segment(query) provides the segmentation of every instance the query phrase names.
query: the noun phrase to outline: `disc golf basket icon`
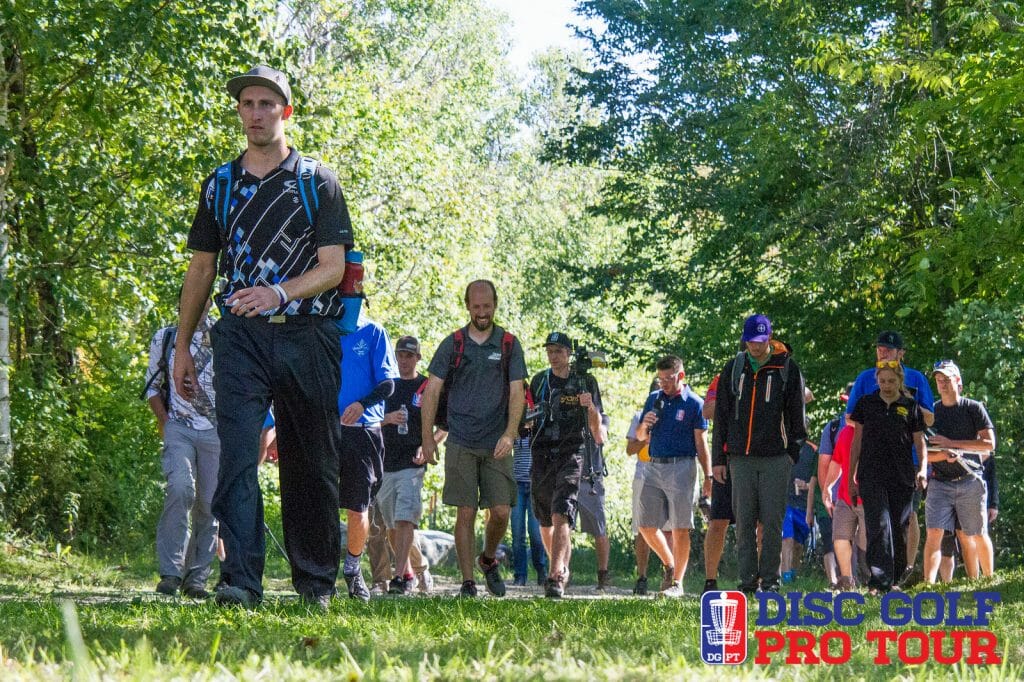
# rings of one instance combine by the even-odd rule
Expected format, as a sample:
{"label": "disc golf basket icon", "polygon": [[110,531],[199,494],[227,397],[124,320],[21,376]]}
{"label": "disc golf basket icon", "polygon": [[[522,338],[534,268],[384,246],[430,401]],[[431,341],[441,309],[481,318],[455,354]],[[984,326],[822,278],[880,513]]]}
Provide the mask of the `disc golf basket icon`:
{"label": "disc golf basket icon", "polygon": [[733,598],[728,598],[724,592],[718,597],[709,601],[711,617],[714,629],[707,632],[708,642],[714,645],[734,645],[738,644],[743,634],[741,629],[734,629],[739,601]]}

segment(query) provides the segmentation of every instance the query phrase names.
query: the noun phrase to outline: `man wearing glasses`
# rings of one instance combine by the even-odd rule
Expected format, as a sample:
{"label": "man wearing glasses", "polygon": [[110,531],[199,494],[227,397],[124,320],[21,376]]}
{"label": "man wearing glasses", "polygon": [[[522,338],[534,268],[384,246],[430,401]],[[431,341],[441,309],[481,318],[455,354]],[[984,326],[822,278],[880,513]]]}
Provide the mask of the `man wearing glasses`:
{"label": "man wearing glasses", "polygon": [[[645,468],[637,506],[639,531],[651,549],[659,556],[666,569],[661,591],[665,596],[680,597],[684,594],[682,583],[690,554],[690,530],[693,526],[693,496],[698,460],[704,477],[703,494],[709,496],[711,488],[711,464],[705,437],[708,423],[702,414],[703,400],[689,389],[685,382],[682,360],[675,356],[667,356],[656,362],[659,389],[648,396],[635,436],[638,442],[649,442],[649,459]],[[667,524],[672,530],[672,544],[670,548],[662,529]]]}
{"label": "man wearing glasses", "polygon": [[[899,362],[903,369],[905,387],[910,391],[921,409],[925,426],[930,427],[934,422],[934,400],[928,379],[924,374],[903,364],[903,360],[906,352],[903,338],[897,331],[886,330],[880,333],[876,342],[876,362]],[[913,569],[920,541],[920,527],[917,513],[921,502],[921,491],[914,492],[912,507],[913,512],[907,530],[907,567],[900,585],[907,586],[918,580],[912,580]],[[847,419],[853,411],[859,398],[878,390],[878,385],[875,376],[876,366],[871,366],[859,374],[850,391],[846,409]],[[922,453],[917,453],[915,447],[914,454],[914,463],[916,467]]]}

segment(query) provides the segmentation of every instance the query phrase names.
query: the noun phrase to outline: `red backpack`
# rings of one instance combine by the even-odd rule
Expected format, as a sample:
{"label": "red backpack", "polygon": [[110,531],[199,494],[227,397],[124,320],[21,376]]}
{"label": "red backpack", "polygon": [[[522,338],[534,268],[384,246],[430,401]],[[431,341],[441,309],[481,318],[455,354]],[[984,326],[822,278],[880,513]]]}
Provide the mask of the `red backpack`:
{"label": "red backpack", "polygon": [[[444,430],[448,430],[448,394],[454,378],[455,371],[461,366],[465,350],[465,337],[468,332],[468,326],[454,331],[454,353],[439,396],[434,422],[435,426]],[[512,349],[515,341],[515,336],[506,330],[502,336],[501,349],[501,364],[506,384],[508,384]],[[418,390],[416,395],[421,395],[427,384],[425,381]]]}

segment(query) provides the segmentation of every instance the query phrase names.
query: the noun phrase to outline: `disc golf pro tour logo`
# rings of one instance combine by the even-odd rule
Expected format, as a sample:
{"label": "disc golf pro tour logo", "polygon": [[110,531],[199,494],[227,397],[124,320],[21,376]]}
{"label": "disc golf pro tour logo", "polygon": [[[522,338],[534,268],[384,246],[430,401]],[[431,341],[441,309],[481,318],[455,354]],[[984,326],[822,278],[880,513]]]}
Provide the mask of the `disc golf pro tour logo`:
{"label": "disc golf pro tour logo", "polygon": [[740,664],[747,658],[747,596],[741,591],[713,591],[703,594],[701,601],[701,658],[705,663],[716,664]]}

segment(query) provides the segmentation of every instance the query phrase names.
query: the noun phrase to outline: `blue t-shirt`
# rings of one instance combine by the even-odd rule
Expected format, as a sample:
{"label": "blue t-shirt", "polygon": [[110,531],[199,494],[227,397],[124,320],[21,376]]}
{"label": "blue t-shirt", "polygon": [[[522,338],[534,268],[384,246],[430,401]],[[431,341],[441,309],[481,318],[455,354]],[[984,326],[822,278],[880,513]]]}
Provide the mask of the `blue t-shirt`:
{"label": "blue t-shirt", "polygon": [[[344,412],[347,407],[365,397],[382,381],[399,379],[400,375],[391,342],[386,331],[374,321],[363,319],[355,332],[341,336],[342,361],[340,366],[341,372],[341,387],[338,399],[339,414]],[[365,411],[359,420],[360,424],[377,424],[383,420],[385,409],[383,400],[365,407]]]}
{"label": "blue t-shirt", "polygon": [[[905,386],[914,394],[914,399],[922,409],[932,413],[934,400],[929,383],[925,375],[918,371],[903,365]],[[855,409],[858,399],[863,396],[874,392],[879,389],[875,376],[876,368],[869,368],[859,374],[850,393],[846,408],[846,414],[851,415]]]}
{"label": "blue t-shirt", "polygon": [[[915,401],[924,410],[930,413],[933,411],[934,400],[929,383],[924,374],[912,368],[907,367],[901,363],[904,373],[904,384],[913,393]],[[850,393],[846,408],[846,414],[851,415],[855,409],[857,401],[863,396],[873,393],[879,389],[875,374],[876,368],[869,368],[859,374]],[[912,457],[915,467],[918,463],[918,455],[916,451],[916,446],[912,446]]]}
{"label": "blue t-shirt", "polygon": [[660,417],[651,430],[649,452],[651,457],[665,458],[670,457],[697,456],[697,451],[694,430],[707,430],[708,422],[701,414],[704,401],[690,390],[689,386],[683,386],[682,391],[674,397],[669,397],[659,390],[650,394],[643,409],[643,415],[652,410],[658,398],[665,401]]}

